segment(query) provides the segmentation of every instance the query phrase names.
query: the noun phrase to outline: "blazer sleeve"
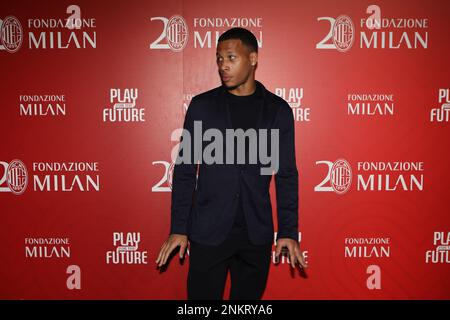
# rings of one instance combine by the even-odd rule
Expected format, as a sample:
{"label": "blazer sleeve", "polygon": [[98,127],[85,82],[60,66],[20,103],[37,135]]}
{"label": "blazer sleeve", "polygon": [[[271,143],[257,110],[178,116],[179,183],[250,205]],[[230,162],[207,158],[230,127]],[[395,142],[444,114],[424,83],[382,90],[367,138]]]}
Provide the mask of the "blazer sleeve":
{"label": "blazer sleeve", "polygon": [[[194,97],[188,107],[185,117],[183,127],[183,132],[180,138],[179,148],[177,154],[177,161],[174,165],[172,183],[171,206],[171,219],[170,234],[182,234],[187,235],[187,225],[192,204],[193,204],[193,198],[196,185],[197,163],[194,158],[194,125],[196,102],[195,97]],[[183,153],[189,151],[184,147],[190,147],[190,157],[187,158],[191,161],[180,162],[180,157],[183,157]],[[191,135],[189,139],[184,136],[187,134]]]}
{"label": "blazer sleeve", "polygon": [[284,238],[290,238],[298,241],[298,172],[296,164],[295,147],[295,132],[294,119],[291,107],[286,102],[281,105],[278,115],[279,141],[279,168],[275,175],[276,199],[277,203],[278,225],[277,239]]}

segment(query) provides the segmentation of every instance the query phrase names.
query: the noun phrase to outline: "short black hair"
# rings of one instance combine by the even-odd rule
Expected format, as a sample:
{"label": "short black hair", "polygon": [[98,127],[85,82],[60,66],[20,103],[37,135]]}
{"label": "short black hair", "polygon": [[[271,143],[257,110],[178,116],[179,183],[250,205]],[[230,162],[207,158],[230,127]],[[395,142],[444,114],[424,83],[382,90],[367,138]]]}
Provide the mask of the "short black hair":
{"label": "short black hair", "polygon": [[219,42],[232,39],[240,39],[244,45],[245,45],[249,48],[250,52],[258,52],[258,44],[256,38],[252,32],[244,28],[239,27],[235,27],[230,29],[226,31],[219,37],[218,42]]}

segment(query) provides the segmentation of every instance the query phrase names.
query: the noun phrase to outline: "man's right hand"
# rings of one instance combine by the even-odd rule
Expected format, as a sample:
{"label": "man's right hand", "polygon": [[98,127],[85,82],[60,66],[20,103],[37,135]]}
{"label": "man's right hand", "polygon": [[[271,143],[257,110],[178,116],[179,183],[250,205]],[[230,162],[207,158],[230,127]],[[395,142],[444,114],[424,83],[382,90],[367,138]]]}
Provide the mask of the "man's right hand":
{"label": "man's right hand", "polygon": [[158,268],[165,264],[170,254],[176,247],[180,246],[180,258],[183,258],[185,252],[188,244],[188,240],[186,235],[178,234],[171,234],[168,239],[164,242],[160,250],[160,252],[156,261],[157,265],[158,263]]}

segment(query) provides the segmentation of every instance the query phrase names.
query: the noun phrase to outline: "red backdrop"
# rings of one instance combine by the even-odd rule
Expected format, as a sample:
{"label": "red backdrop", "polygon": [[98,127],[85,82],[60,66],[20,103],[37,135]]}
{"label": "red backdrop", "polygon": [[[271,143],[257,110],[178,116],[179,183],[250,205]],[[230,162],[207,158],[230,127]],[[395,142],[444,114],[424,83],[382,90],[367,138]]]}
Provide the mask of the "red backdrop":
{"label": "red backdrop", "polygon": [[[170,227],[171,168],[172,132],[180,127],[192,96],[220,85],[215,58],[217,36],[231,27],[242,26],[252,30],[259,42],[259,60],[256,78],[291,105],[296,121],[296,153],[299,176],[299,218],[301,247],[310,266],[305,274],[292,272],[286,260],[272,264],[264,299],[450,299],[449,240],[449,136],[450,84],[449,1],[379,1],[375,3],[367,1],[243,1],[170,0],[166,1],[78,1],[74,7],[69,1],[3,1],[0,5],[0,59],[2,74],[0,122],[1,133],[0,172],[1,244],[0,298],[6,299],[185,299],[188,258],[181,264],[176,255],[164,273],[157,270],[154,262]],[[272,179],[271,198],[275,205],[275,187]]]}

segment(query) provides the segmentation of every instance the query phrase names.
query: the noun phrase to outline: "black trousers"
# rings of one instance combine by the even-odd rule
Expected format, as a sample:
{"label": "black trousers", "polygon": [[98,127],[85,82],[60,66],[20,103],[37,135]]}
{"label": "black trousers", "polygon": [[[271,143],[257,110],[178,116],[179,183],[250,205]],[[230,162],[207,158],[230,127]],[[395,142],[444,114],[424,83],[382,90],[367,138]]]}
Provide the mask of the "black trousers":
{"label": "black trousers", "polygon": [[223,299],[225,284],[228,271],[230,271],[231,285],[230,300],[260,300],[266,286],[271,259],[272,243],[265,245],[254,245],[249,241],[246,230],[233,228],[227,239],[221,244],[217,246],[204,245],[190,241],[189,267],[187,283],[188,295],[188,300],[219,300]]}

